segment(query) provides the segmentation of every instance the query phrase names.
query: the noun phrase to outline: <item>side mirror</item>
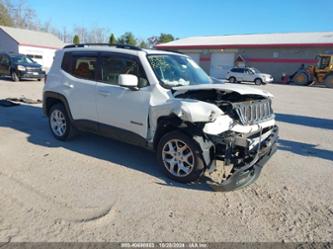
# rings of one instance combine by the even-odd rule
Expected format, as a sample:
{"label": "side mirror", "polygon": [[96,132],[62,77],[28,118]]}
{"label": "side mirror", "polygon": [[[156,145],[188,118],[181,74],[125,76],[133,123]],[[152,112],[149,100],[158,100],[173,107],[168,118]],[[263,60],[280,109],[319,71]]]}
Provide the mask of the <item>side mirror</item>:
{"label": "side mirror", "polygon": [[133,90],[135,89],[136,91],[138,88],[138,77],[134,75],[128,74],[120,74],[118,80],[118,85],[120,86],[129,88]]}

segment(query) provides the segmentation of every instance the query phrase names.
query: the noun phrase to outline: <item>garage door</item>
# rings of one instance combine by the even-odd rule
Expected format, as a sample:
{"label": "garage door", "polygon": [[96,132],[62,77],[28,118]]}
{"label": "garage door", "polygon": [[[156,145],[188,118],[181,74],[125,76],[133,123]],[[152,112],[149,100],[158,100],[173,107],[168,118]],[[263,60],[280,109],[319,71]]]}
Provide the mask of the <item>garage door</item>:
{"label": "garage door", "polygon": [[229,69],[233,67],[234,63],[235,56],[234,53],[213,53],[211,56],[211,63],[210,72],[210,76],[220,79],[224,79],[226,74]]}
{"label": "garage door", "polygon": [[200,63],[200,54],[198,53],[187,53],[187,55],[191,57],[199,66]]}

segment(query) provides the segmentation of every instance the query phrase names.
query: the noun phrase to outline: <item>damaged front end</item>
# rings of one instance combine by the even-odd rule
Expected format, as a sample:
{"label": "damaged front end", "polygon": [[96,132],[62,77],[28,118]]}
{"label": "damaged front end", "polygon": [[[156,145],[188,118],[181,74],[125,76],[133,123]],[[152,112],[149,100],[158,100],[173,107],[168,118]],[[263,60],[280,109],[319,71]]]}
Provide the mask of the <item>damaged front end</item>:
{"label": "damaged front end", "polygon": [[176,96],[179,98],[190,99],[194,99],[213,104],[223,111],[223,115],[218,116],[214,121],[206,123],[203,128],[203,133],[206,140],[212,145],[209,148],[202,146],[204,154],[210,153],[211,162],[207,161],[207,172],[206,176],[210,177],[209,184],[214,188],[224,191],[230,191],[244,187],[254,182],[260,174],[263,167],[272,155],[276,152],[277,148],[276,143],[278,139],[278,128],[275,124],[274,115],[271,105],[271,98],[269,97],[256,94],[242,94],[235,92],[212,89],[203,91],[199,90],[184,92]]}

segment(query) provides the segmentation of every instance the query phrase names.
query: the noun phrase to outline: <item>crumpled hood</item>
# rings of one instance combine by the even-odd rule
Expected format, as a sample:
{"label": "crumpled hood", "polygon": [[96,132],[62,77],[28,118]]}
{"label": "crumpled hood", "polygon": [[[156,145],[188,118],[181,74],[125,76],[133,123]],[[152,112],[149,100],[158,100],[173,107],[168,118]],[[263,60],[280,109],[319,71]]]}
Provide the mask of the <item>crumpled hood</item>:
{"label": "crumpled hood", "polygon": [[242,85],[226,83],[224,84],[206,84],[196,85],[182,86],[174,87],[171,89],[175,90],[177,95],[183,93],[193,90],[212,90],[212,89],[224,91],[229,92],[236,92],[242,95],[248,95],[246,94],[253,95],[258,95],[266,97],[273,97],[273,95],[267,91],[256,88],[243,85]]}

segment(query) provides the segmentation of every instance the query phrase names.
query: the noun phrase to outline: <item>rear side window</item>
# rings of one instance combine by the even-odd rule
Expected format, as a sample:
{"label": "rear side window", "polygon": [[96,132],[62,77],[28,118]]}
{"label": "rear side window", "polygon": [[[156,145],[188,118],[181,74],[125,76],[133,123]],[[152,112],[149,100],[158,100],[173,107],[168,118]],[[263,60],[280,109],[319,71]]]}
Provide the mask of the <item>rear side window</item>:
{"label": "rear side window", "polygon": [[131,74],[137,76],[139,81],[139,87],[141,88],[147,86],[148,82],[146,77],[141,66],[138,61],[133,58],[126,57],[119,55],[112,54],[108,55],[102,55],[100,65],[101,70],[100,73],[100,80],[101,82],[113,85],[118,85],[118,79],[120,74]]}
{"label": "rear side window", "polygon": [[95,80],[96,71],[97,59],[97,54],[91,53],[71,53],[67,52],[69,53],[65,53],[62,63],[62,69],[75,77],[83,79],[91,80]]}
{"label": "rear side window", "polygon": [[245,71],[243,69],[239,68],[234,68],[230,71],[236,73],[242,73]]}
{"label": "rear side window", "polygon": [[66,72],[71,74],[72,73],[71,70],[71,53],[67,52],[66,52],[63,57],[61,68]]}

